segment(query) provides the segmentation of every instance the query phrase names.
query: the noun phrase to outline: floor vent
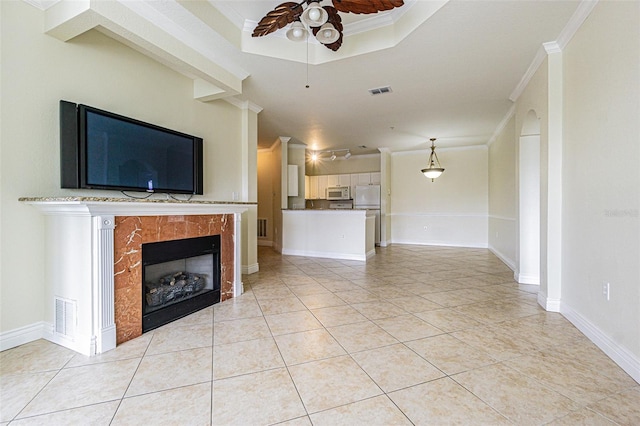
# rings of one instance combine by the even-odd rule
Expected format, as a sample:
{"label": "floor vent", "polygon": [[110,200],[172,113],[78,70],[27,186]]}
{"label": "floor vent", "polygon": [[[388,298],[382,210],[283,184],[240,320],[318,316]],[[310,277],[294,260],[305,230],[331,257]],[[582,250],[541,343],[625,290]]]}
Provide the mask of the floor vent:
{"label": "floor vent", "polygon": [[76,318],[77,302],[70,300],[57,297],[55,299],[55,333],[62,335],[69,338],[73,338],[75,335]]}
{"label": "floor vent", "polygon": [[267,237],[267,219],[265,218],[258,218],[257,221],[257,235],[259,238],[263,237],[261,238]]}

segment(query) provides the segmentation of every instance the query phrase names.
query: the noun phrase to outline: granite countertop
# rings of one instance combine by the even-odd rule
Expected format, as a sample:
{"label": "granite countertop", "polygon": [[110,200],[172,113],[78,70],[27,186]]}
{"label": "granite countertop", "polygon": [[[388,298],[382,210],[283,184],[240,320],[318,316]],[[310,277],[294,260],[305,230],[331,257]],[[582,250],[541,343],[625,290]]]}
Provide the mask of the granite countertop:
{"label": "granite countertop", "polygon": [[141,203],[173,203],[196,204],[209,204],[244,205],[257,205],[257,202],[223,201],[201,200],[182,200],[178,198],[157,199],[147,198],[141,198],[101,197],[75,196],[67,196],[65,197],[20,197],[17,201],[31,203],[41,202],[62,203],[72,203],[76,202],[83,203],[130,203],[134,202]]}

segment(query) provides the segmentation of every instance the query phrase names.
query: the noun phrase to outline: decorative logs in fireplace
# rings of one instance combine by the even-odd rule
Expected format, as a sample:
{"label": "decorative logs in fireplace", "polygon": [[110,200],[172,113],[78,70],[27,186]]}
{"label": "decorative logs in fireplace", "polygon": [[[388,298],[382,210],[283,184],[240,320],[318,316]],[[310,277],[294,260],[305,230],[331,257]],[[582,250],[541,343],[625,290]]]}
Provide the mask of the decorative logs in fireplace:
{"label": "decorative logs in fireplace", "polygon": [[221,268],[220,235],[207,236],[142,244],[143,283],[142,290],[143,313],[142,318],[142,329],[143,333],[207,307],[219,302],[221,295]]}
{"label": "decorative logs in fireplace", "polygon": [[196,294],[204,288],[205,284],[205,277],[201,275],[187,272],[186,274],[182,271],[167,275],[152,283],[148,282],[145,283],[146,293],[146,302],[149,307],[157,307],[168,303],[172,303],[180,300],[185,297],[189,297]]}

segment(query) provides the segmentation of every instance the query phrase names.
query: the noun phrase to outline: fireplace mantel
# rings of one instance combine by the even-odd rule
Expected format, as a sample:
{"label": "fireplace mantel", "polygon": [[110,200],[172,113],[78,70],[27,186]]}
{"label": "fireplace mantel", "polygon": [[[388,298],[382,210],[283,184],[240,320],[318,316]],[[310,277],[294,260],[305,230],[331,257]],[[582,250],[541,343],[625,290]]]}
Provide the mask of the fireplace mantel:
{"label": "fireplace mantel", "polygon": [[[241,216],[253,203],[204,201],[191,201],[89,197],[24,197],[19,200],[40,210],[45,216],[45,318],[51,322],[51,331],[45,338],[86,355],[100,354],[116,347],[116,323],[114,317],[115,290],[114,277],[114,229],[117,217],[150,216],[175,216],[177,221],[182,216],[233,214],[233,238],[233,297],[242,293],[241,269]],[[60,332],[60,321],[64,322],[64,332]]]}

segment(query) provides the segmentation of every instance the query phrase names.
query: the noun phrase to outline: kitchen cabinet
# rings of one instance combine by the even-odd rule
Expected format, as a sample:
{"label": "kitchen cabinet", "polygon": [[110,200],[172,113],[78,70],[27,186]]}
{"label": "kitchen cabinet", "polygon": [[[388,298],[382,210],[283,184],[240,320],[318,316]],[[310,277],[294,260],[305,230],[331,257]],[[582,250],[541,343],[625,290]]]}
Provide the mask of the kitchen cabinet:
{"label": "kitchen cabinet", "polygon": [[381,173],[379,172],[371,172],[370,175],[370,184],[375,185],[380,185],[381,183]]}
{"label": "kitchen cabinet", "polygon": [[321,176],[317,176],[318,180],[317,199],[326,199],[326,189],[328,186],[328,175],[319,175]]}
{"label": "kitchen cabinet", "polygon": [[305,199],[310,199],[310,176],[306,176],[305,174]]}
{"label": "kitchen cabinet", "polygon": [[351,179],[350,174],[340,174],[336,175],[327,175],[328,177],[328,187],[334,187],[351,186]]}
{"label": "kitchen cabinet", "polygon": [[336,176],[338,176],[338,186],[351,186],[351,178],[350,174],[341,174]]}
{"label": "kitchen cabinet", "polygon": [[309,190],[305,197],[308,199],[317,199],[318,197],[318,176],[309,176]]}
{"label": "kitchen cabinet", "polygon": [[369,173],[343,174],[329,175],[305,176],[305,199],[326,199],[326,187],[350,187],[350,193],[353,198],[356,186],[361,185],[380,184],[380,172],[373,172]]}
{"label": "kitchen cabinet", "polygon": [[357,185],[369,185],[371,182],[371,173],[358,173],[357,176]]}

